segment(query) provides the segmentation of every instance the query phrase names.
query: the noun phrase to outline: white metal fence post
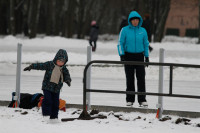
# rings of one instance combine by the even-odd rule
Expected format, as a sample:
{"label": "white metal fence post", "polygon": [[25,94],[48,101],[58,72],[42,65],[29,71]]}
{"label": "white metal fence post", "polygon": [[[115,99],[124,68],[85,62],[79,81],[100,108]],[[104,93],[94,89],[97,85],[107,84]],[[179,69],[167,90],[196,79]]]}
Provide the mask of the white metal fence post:
{"label": "white metal fence post", "polygon": [[[158,93],[163,93],[163,89],[164,79],[164,67],[163,66],[159,66],[159,84]],[[158,119],[162,118],[163,108],[163,96],[159,96],[158,98],[158,102],[157,107],[159,112],[158,113]],[[164,63],[164,52],[165,52],[163,48],[161,48],[160,51],[159,61],[160,63]]]}
{"label": "white metal fence post", "polygon": [[16,100],[17,105],[15,105],[15,107],[19,107],[20,101],[20,92],[21,78],[21,62],[22,48],[22,44],[18,44],[17,49],[17,63],[16,78],[16,92],[14,98],[14,100]]}
{"label": "white metal fence post", "polygon": [[[87,72],[86,87],[87,89],[91,89],[91,67],[90,65]],[[88,64],[91,60],[92,56],[92,48],[93,47],[89,46],[87,48],[87,62]],[[90,92],[87,92],[86,95],[86,102],[87,110],[90,110],[91,107],[90,102]]]}

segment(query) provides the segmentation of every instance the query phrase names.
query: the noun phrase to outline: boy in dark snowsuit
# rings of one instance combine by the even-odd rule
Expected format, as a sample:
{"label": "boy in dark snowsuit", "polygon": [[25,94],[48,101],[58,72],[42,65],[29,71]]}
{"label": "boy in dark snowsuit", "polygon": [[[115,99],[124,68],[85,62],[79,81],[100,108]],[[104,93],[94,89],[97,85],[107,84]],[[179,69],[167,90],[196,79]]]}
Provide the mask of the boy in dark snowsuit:
{"label": "boy in dark snowsuit", "polygon": [[34,63],[24,69],[24,71],[30,71],[31,69],[40,70],[44,70],[46,71],[44,77],[42,85],[42,89],[44,94],[44,98],[42,104],[42,112],[43,116],[50,117],[50,119],[56,119],[58,118],[59,104],[59,98],[60,90],[62,87],[64,81],[70,88],[71,84],[71,80],[69,72],[65,65],[66,64],[68,60],[68,56],[66,51],[62,49],[60,49],[57,53],[55,57],[52,61],[48,61],[44,63]]}

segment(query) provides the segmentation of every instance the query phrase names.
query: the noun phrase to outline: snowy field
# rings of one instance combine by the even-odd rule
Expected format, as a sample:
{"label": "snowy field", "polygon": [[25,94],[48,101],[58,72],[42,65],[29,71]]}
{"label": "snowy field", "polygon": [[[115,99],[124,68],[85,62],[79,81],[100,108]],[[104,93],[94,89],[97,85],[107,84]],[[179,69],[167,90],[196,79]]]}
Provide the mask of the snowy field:
{"label": "snowy field", "polygon": [[[83,100],[82,92],[83,88],[82,80],[83,76],[84,65],[86,65],[86,56],[88,41],[79,39],[68,39],[60,37],[40,37],[33,39],[22,37],[5,36],[0,38],[0,100],[11,100],[11,93],[15,91],[16,81],[17,43],[21,43],[23,45],[22,62],[22,69],[31,63],[48,61],[53,59],[57,51],[61,48],[67,50],[69,58],[68,66],[72,79],[72,86],[70,87],[64,84],[61,94],[61,98],[72,104],[82,104]],[[134,131],[139,133],[152,132],[157,133],[161,130],[166,133],[170,132],[175,133],[179,132],[183,133],[189,132],[196,133],[200,131],[200,128],[195,126],[198,123],[200,123],[200,119],[194,119],[191,121],[191,125],[177,124],[179,125],[174,124],[175,120],[179,117],[173,116],[171,120],[163,123],[155,119],[155,114],[124,113],[124,117],[131,120],[129,121],[119,121],[118,119],[111,115],[107,119],[103,120],[82,121],[78,120],[71,122],[56,124],[47,124],[46,122],[42,122],[41,112],[35,109],[31,110],[22,110],[22,112],[28,111],[28,115],[21,115],[21,112],[17,112],[13,109],[9,109],[4,107],[0,107],[0,132],[2,133],[21,132],[27,129],[29,133],[44,132],[52,133],[55,132],[89,132],[87,131],[99,133],[105,132],[115,132],[117,133]],[[173,42],[175,40],[172,36],[164,39],[162,43],[151,43],[150,45],[154,48],[150,55],[150,62],[159,62],[159,48],[165,48],[165,62],[170,63],[192,64],[196,64],[200,65],[200,46],[193,43],[197,40],[186,38],[183,39],[179,38],[177,42]],[[123,67],[92,67],[92,78],[91,89],[104,89],[125,91],[125,76]],[[192,95],[200,95],[200,69],[194,68],[175,68],[174,71],[173,93],[177,94]],[[41,86],[44,72],[40,71],[34,71],[26,72],[22,71],[21,84],[21,93],[42,93]],[[171,110],[175,110],[200,112],[200,101],[196,99],[176,98],[164,97],[164,109]],[[113,60],[118,61],[119,57],[117,51],[117,41],[115,38],[114,40],[106,41],[101,40],[97,42],[97,51],[92,56],[92,60]],[[91,96],[91,104],[94,105],[125,106],[125,94],[114,94],[92,93]],[[146,70],[146,87],[147,92],[158,92],[158,66],[149,66]],[[169,67],[164,67],[164,92],[169,93]],[[147,100],[150,108],[155,109],[158,99],[156,96],[147,96]],[[68,109],[67,112],[60,112],[59,117],[77,117],[70,114],[76,109]],[[139,116],[143,118],[139,120],[132,120]],[[138,107],[138,103],[136,102],[133,107]]]}
{"label": "snowy field", "polygon": [[[107,116],[107,119],[82,120],[78,120],[66,122],[54,123],[47,121],[42,120],[41,111],[40,109],[39,111],[35,108],[31,110],[19,109],[15,109],[4,107],[0,107],[0,132],[3,133],[34,133],[64,133],[68,132],[71,133],[132,133],[130,132],[139,133],[161,133],[159,132],[166,133],[199,133],[200,129],[197,124],[200,124],[200,118],[196,119],[190,119],[191,121],[186,125],[182,122],[178,124],[175,123],[179,117],[175,116],[170,116],[172,120],[162,121],[155,119],[155,114],[130,113],[116,112],[118,113],[108,112],[100,112],[99,114]],[[80,111],[77,111],[77,109],[67,109],[66,112],[59,111],[59,117],[66,118],[78,117]],[[120,115],[121,121],[113,115]]]}

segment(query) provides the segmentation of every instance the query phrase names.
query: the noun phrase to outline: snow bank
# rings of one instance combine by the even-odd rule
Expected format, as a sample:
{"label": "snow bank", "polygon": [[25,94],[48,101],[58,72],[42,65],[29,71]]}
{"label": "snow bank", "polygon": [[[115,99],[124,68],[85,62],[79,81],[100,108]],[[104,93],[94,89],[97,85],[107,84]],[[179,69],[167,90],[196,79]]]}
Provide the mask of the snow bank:
{"label": "snow bank", "polygon": [[198,42],[198,38],[185,37],[173,36],[165,36],[162,40],[162,42],[174,42],[187,43],[196,44]]}
{"label": "snow bank", "polygon": [[[89,133],[87,132],[96,133],[129,133],[134,131],[134,133],[160,133],[162,129],[162,133],[186,133],[190,132],[195,133],[199,133],[200,128],[196,126],[199,123],[200,119],[190,119],[191,121],[186,126],[183,122],[179,124],[175,124],[178,117],[174,116],[169,116],[172,120],[167,120],[162,122],[155,118],[155,114],[130,113],[116,112],[102,112],[98,113],[109,117],[106,119],[82,120],[78,120],[67,122],[52,123],[43,120],[43,118],[41,114],[41,110],[37,110],[36,108],[30,110],[20,109],[16,109],[4,107],[0,107],[0,126],[1,124],[0,132],[3,133],[14,133],[12,132],[19,133],[25,132],[32,133],[57,133],[55,132],[64,133],[68,132],[79,133]],[[81,111],[77,111],[77,109],[67,109],[66,112],[59,111],[59,119],[64,118],[71,118],[78,117]],[[120,116],[120,119],[114,116]]]}

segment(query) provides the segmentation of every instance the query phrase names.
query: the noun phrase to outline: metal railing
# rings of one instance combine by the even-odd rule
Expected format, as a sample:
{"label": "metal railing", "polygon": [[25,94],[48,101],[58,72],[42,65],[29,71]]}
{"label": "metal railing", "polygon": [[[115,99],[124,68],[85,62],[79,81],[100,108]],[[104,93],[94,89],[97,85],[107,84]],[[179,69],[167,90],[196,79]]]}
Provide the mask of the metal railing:
{"label": "metal railing", "polygon": [[[113,93],[128,94],[134,95],[135,94],[140,95],[144,95],[161,96],[176,97],[185,98],[189,98],[200,99],[200,96],[194,95],[187,95],[177,94],[173,94],[173,87],[172,89],[173,83],[173,68],[176,67],[196,68],[200,68],[200,65],[189,64],[185,64],[167,63],[159,63],[151,62],[147,63],[143,62],[127,61],[116,61],[98,60],[94,60],[90,62],[85,66],[83,78],[83,111],[85,112],[87,111],[86,100],[86,93],[89,92],[109,93]],[[170,72],[169,81],[169,93],[158,93],[140,92],[122,91],[110,90],[104,90],[90,89],[86,88],[87,84],[86,86],[87,71],[90,65],[94,64],[95,63],[113,64],[136,65],[145,65],[162,66],[169,66],[170,69],[169,74]]]}

